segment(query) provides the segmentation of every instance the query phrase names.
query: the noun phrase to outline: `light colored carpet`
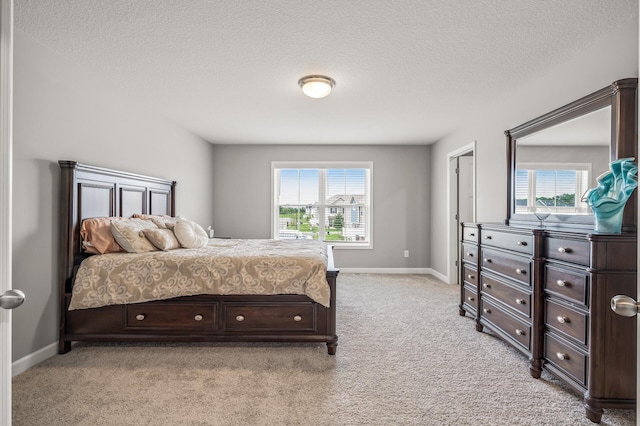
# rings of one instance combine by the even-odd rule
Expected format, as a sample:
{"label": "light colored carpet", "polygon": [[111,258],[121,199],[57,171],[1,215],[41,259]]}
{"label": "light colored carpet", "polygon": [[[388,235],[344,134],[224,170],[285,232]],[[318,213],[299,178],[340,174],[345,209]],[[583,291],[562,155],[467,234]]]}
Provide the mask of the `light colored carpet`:
{"label": "light colored carpet", "polygon": [[[69,354],[56,356],[15,377],[13,381],[13,425],[419,425],[593,425],[585,418],[581,398],[545,373],[539,381],[529,376],[527,358],[489,334],[475,332],[473,319],[458,316],[458,288],[424,275],[390,275],[340,274],[338,281],[338,324],[339,346],[335,357],[327,355],[324,344],[77,344]],[[634,411],[605,410],[602,425],[635,425]]]}

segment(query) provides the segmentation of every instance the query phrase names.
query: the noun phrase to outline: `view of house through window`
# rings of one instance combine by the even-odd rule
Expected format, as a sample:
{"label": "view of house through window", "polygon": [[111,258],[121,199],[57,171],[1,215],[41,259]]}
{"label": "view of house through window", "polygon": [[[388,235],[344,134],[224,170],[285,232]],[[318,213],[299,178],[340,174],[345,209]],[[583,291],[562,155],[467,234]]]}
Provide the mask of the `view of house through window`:
{"label": "view of house through window", "polygon": [[272,164],[274,188],[273,213],[273,237],[277,239],[317,239],[339,245],[362,246],[370,246],[371,242],[370,228],[371,220],[370,195],[371,179],[371,163],[304,163],[275,162]]}
{"label": "view of house through window", "polygon": [[533,165],[519,164],[520,168],[516,172],[515,190],[516,196],[515,209],[516,213],[533,213],[537,212],[559,213],[586,214],[590,211],[586,203],[582,201],[582,197],[589,187],[590,168],[588,164],[575,164],[568,168],[566,164],[560,168],[556,168],[551,164],[539,164]]}

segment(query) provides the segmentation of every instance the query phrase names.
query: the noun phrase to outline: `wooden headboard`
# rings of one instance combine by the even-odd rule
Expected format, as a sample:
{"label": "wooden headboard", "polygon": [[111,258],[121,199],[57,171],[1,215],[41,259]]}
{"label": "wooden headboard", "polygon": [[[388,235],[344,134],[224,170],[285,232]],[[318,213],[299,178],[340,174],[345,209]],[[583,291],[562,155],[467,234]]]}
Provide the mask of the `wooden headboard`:
{"label": "wooden headboard", "polygon": [[63,294],[71,289],[71,282],[74,266],[81,257],[81,242],[80,231],[82,220],[93,217],[108,217],[112,216],[129,217],[136,213],[175,216],[175,181],[156,178],[83,164],[73,161],[62,161],[58,162],[61,169],[60,218],[60,281]]}

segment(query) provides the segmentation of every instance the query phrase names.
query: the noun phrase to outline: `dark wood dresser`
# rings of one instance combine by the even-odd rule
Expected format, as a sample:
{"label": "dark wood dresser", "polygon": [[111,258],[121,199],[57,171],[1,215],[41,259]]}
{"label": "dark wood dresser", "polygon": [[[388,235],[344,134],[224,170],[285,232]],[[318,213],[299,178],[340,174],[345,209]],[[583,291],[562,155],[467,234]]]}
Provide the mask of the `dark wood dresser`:
{"label": "dark wood dresser", "polygon": [[460,314],[475,318],[477,331],[489,330],[528,356],[530,361],[530,374],[538,379],[544,369],[584,396],[587,417],[594,422],[600,422],[604,408],[636,408],[636,319],[616,315],[610,308],[610,299],[618,293],[636,297],[636,271],[637,239],[635,234],[601,235],[579,230],[574,231],[519,227],[493,224],[465,224],[463,228]]}

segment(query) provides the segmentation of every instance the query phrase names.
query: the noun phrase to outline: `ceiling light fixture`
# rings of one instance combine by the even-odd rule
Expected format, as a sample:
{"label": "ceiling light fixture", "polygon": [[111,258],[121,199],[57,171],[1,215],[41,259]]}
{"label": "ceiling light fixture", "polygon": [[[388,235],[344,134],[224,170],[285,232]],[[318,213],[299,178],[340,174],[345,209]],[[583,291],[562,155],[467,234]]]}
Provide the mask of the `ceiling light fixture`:
{"label": "ceiling light fixture", "polygon": [[336,83],[332,78],[320,75],[309,75],[301,78],[298,83],[304,94],[312,98],[323,98],[330,94]]}

